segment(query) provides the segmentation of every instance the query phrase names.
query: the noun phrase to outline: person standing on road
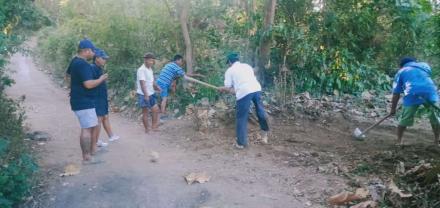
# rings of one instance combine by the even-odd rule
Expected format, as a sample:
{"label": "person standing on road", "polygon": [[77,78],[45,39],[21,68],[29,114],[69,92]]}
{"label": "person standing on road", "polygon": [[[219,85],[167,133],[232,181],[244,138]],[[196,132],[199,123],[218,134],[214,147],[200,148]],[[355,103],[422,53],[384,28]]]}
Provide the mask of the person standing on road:
{"label": "person standing on road", "polygon": [[137,70],[137,77],[136,81],[138,102],[139,107],[142,109],[142,119],[145,130],[145,134],[149,132],[148,118],[149,110],[151,110],[152,114],[152,127],[151,127],[153,131],[158,131],[159,121],[159,108],[157,104],[157,98],[155,94],[155,90],[158,90],[160,94],[162,89],[155,83],[153,70],[152,68],[155,63],[155,56],[151,53],[147,53],[143,56],[144,60],[144,64]]}
{"label": "person standing on road", "polygon": [[95,108],[95,100],[96,92],[95,88],[102,83],[108,78],[107,74],[101,75],[98,79],[94,79],[93,74],[93,70],[91,66],[87,61],[93,58],[95,54],[95,48],[92,42],[86,38],[80,41],[78,48],[78,54],[71,60],[66,73],[70,75],[70,102],[71,108],[77,117],[79,121],[81,129],[80,140],[80,145],[84,162],[91,162],[91,155],[96,152],[96,142],[92,137],[98,123],[98,120]]}
{"label": "person standing on road", "polygon": [[261,100],[261,86],[257,79],[251,66],[247,64],[239,62],[239,55],[236,53],[232,53],[227,56],[227,63],[229,67],[225,73],[224,87],[219,88],[220,92],[232,93],[236,95],[236,136],[237,138],[235,148],[242,149],[248,146],[247,133],[247,127],[250,107],[252,102],[254,103],[261,130],[262,142],[267,144],[268,140],[268,134],[269,128],[267,120],[267,116]]}
{"label": "person standing on road", "polygon": [[[108,100],[107,85],[106,80],[96,87],[96,91],[95,103],[96,113],[98,117],[98,124],[97,129],[98,130],[94,131],[95,135],[93,135],[94,139],[98,141],[97,144],[98,147],[105,147],[109,144],[99,138],[101,128],[101,124],[103,126],[108,136],[108,141],[110,142],[118,140],[120,137],[114,134],[112,130],[109,119],[109,107]],[[107,61],[110,57],[101,49],[96,48],[94,60],[92,66],[94,74],[94,79],[99,79],[99,77],[103,75],[103,70]]]}
{"label": "person standing on road", "polygon": [[400,116],[397,131],[397,135],[398,145],[403,145],[403,135],[406,128],[414,124],[414,118],[419,107],[423,104],[429,111],[429,117],[434,135],[434,142],[436,146],[439,145],[440,127],[440,113],[434,106],[438,106],[439,96],[438,98],[437,88],[431,77],[432,72],[430,67],[427,63],[419,62],[414,58],[412,57],[405,57],[400,60],[400,68],[395,77],[393,85],[393,91],[392,104],[390,114],[395,115],[398,102],[402,93],[404,94],[403,101],[403,110]]}

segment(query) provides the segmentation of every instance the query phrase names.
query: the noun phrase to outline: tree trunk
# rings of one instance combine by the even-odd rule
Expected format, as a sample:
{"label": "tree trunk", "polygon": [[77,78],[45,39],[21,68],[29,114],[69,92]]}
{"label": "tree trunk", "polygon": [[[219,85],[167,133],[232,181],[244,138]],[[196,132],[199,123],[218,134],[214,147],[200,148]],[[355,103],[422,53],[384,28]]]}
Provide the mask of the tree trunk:
{"label": "tree trunk", "polygon": [[181,26],[183,36],[186,50],[185,55],[186,59],[187,73],[193,73],[193,58],[191,41],[188,28],[188,17],[190,2],[188,1],[182,0],[180,1],[182,10],[179,18]]}
{"label": "tree trunk", "polygon": [[260,40],[259,56],[258,65],[258,73],[263,82],[265,81],[265,71],[269,62],[270,50],[271,39],[272,40],[271,36],[266,35],[270,30],[274,22],[274,21],[276,6],[277,1],[275,0],[267,0],[266,5],[266,10],[264,22],[264,33],[265,33]]}

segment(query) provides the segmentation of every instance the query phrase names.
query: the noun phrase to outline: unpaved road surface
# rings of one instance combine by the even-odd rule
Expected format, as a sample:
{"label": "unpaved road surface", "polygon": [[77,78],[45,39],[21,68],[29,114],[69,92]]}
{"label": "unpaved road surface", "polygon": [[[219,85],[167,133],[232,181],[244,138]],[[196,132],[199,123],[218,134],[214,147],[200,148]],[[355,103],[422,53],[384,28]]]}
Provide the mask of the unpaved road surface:
{"label": "unpaved road surface", "polygon": [[[316,121],[298,118],[293,121],[282,120],[277,118],[272,126],[273,134],[269,145],[261,145],[251,139],[251,147],[243,151],[232,149],[234,134],[233,122],[211,130],[204,134],[194,130],[194,122],[189,119],[167,121],[161,128],[161,132],[145,134],[139,121],[126,118],[117,113],[111,113],[110,118],[114,131],[121,136],[120,140],[110,144],[106,151],[95,156],[104,163],[81,166],[81,153],[79,145],[79,124],[70,109],[67,91],[56,85],[49,75],[36,67],[31,57],[15,54],[12,58],[9,66],[16,84],[6,91],[13,98],[26,97],[23,104],[27,115],[26,126],[31,131],[43,131],[51,135],[52,139],[46,142],[32,143],[37,152],[42,177],[41,188],[24,207],[59,208],[118,207],[153,208],[278,208],[327,207],[326,198],[350,187],[345,173],[355,173],[359,164],[378,163],[371,168],[388,167],[393,168],[396,157],[402,159],[407,156],[418,160],[426,158],[438,158],[439,151],[425,148],[432,146],[430,129],[410,129],[404,139],[410,146],[404,150],[394,148],[395,140],[393,122],[385,124],[370,132],[367,141],[353,141],[350,135],[355,127],[364,127],[370,124],[350,121],[338,116]],[[203,171],[212,177],[208,183],[187,185],[183,177],[189,173]],[[75,164],[81,168],[79,174],[68,177],[59,177],[67,164]],[[157,163],[150,162],[152,151],[158,152],[160,157]],[[392,159],[384,163],[380,161],[392,154]],[[368,177],[360,177],[355,180],[368,181]],[[103,130],[100,137],[105,137]]]}
{"label": "unpaved road surface", "polygon": [[[228,135],[219,140],[215,134],[204,135],[194,131],[191,121],[179,120],[170,121],[161,126],[161,132],[144,134],[140,123],[112,113],[110,119],[115,132],[121,136],[120,140],[110,144],[106,151],[95,156],[105,163],[81,166],[81,153],[79,145],[79,124],[70,109],[67,91],[57,86],[50,77],[35,66],[31,57],[16,53],[11,59],[9,67],[12,71],[11,75],[17,83],[6,91],[13,98],[25,97],[24,106],[27,114],[26,125],[31,131],[44,131],[51,135],[52,140],[38,144],[41,148],[38,155],[42,175],[47,179],[43,191],[39,196],[34,196],[35,201],[27,203],[27,207],[60,207],[65,208],[100,207],[146,207],[157,208],[180,207],[277,207],[282,208],[323,207],[320,194],[336,183],[341,183],[341,178],[318,174],[315,167],[290,166],[286,165],[288,161],[280,162],[276,153],[284,150],[283,146],[274,147],[258,145],[252,145],[250,149],[242,151],[232,149],[233,130],[228,129]],[[206,171],[211,179],[208,183],[187,185],[183,177],[190,172]],[[59,177],[65,166],[72,163],[78,165],[81,169],[78,175],[67,177]],[[150,163],[152,150],[158,152],[160,156],[158,163]],[[310,196],[308,190],[312,190]]]}

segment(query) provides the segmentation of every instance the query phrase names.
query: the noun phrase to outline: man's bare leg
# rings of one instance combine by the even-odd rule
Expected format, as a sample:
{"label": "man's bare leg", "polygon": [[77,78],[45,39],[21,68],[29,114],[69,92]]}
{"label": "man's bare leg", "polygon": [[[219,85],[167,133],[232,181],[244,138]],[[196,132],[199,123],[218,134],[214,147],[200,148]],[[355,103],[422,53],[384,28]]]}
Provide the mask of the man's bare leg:
{"label": "man's bare leg", "polygon": [[104,115],[102,120],[103,126],[109,138],[110,138],[114,135],[110,124],[109,117],[108,115]]}
{"label": "man's bare leg", "polygon": [[97,149],[97,144],[99,133],[100,127],[99,122],[97,126],[91,128],[91,145],[90,143],[91,154],[94,155],[96,153]]}
{"label": "man's bare leg", "polygon": [[148,108],[142,108],[142,119],[145,131],[145,133],[148,133],[149,132],[148,123]]}
{"label": "man's bare leg", "polygon": [[89,161],[91,158],[91,148],[92,132],[92,128],[95,128],[93,127],[91,128],[81,129],[80,140],[80,146],[82,151],[83,161]]}
{"label": "man's bare leg", "polygon": [[399,125],[397,129],[397,135],[398,145],[402,145],[404,144],[403,141],[403,136],[404,132],[406,129],[406,127],[405,126],[401,126]]}
{"label": "man's bare leg", "polygon": [[161,109],[160,113],[165,114],[166,114],[166,107],[167,101],[167,97],[162,97],[161,106],[160,107]]}
{"label": "man's bare leg", "polygon": [[158,131],[159,121],[159,110],[160,112],[158,105],[154,105],[152,108],[152,128],[154,131]]}

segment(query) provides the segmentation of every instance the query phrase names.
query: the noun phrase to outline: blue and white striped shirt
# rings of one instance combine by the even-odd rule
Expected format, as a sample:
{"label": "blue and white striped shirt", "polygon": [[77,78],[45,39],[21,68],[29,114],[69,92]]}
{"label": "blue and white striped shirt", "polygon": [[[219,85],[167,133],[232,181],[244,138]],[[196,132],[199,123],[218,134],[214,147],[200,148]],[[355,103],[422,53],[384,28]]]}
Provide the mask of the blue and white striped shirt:
{"label": "blue and white striped shirt", "polygon": [[170,62],[172,63],[169,63],[162,69],[158,78],[157,81],[158,84],[163,85],[170,86],[174,79],[178,77],[181,77],[185,75],[185,73],[181,67],[174,62]]}

